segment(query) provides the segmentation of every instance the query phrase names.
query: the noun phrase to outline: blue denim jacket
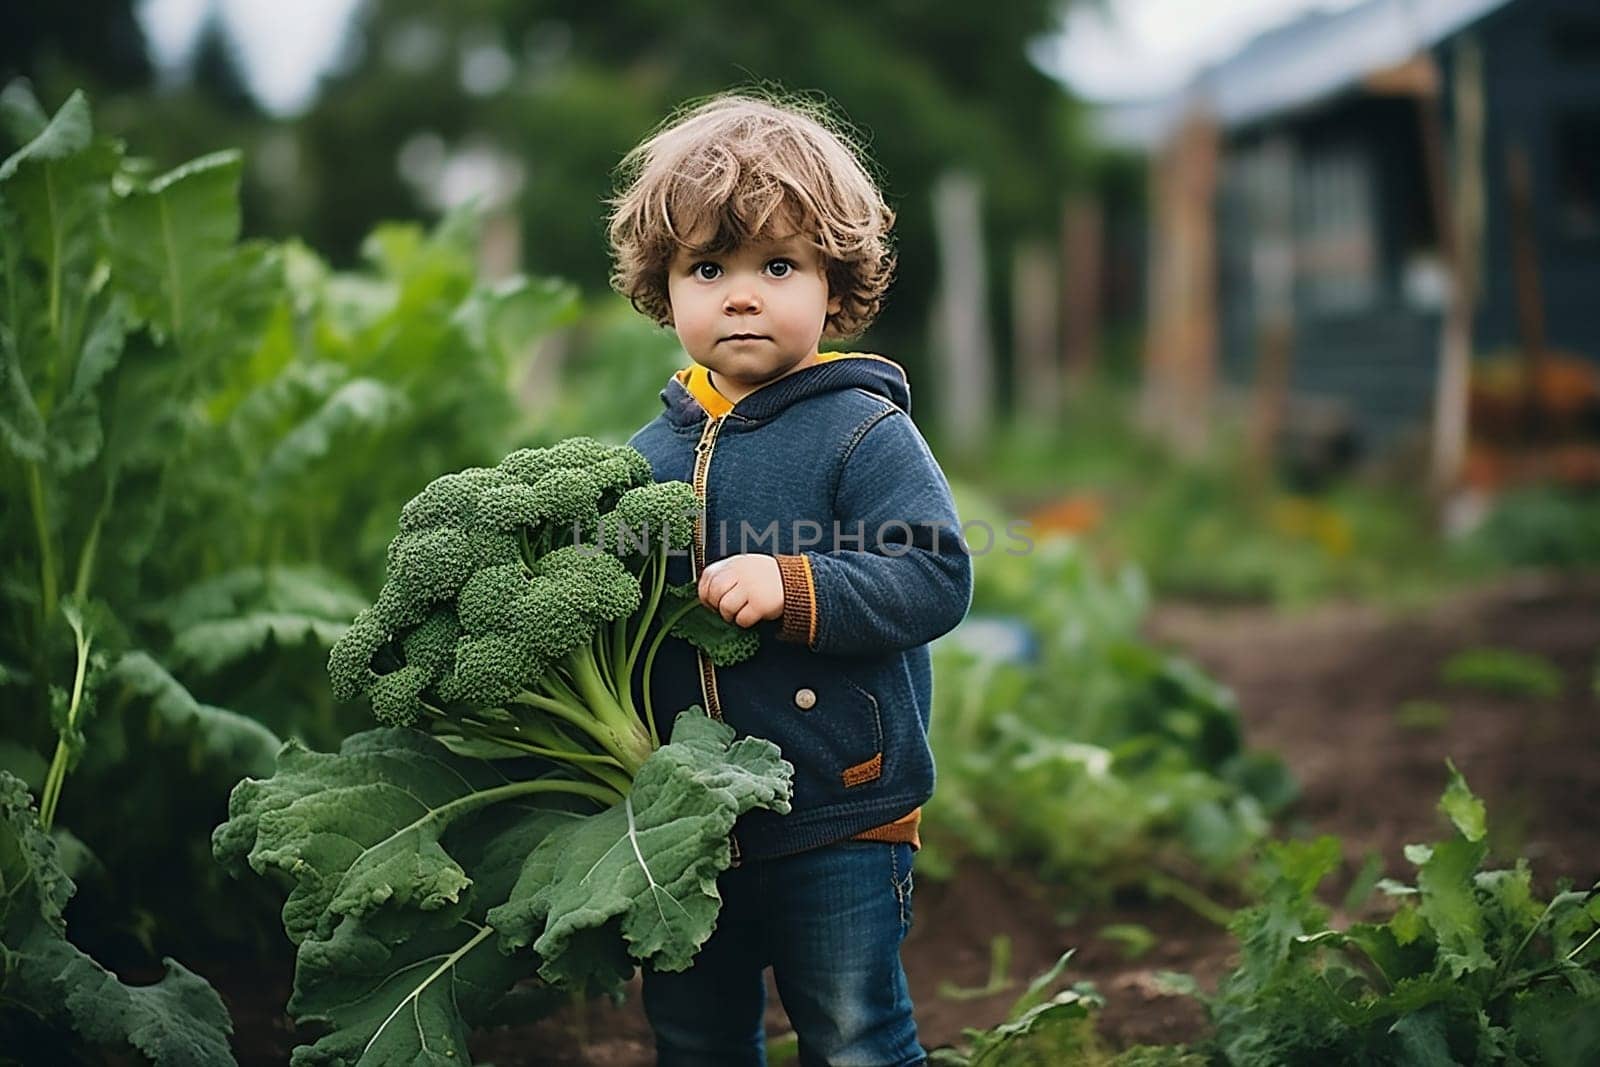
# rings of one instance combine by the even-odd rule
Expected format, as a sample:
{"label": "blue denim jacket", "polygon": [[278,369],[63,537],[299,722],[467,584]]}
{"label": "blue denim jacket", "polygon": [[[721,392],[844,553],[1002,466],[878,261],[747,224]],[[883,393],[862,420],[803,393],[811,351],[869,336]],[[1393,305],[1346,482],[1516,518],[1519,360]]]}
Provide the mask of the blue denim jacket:
{"label": "blue denim jacket", "polygon": [[689,582],[710,562],[746,551],[777,556],[785,590],[785,618],[759,624],[760,650],[751,660],[719,669],[683,642],[667,641],[653,666],[651,697],[664,737],[676,712],[695,704],[746,734],[772,739],[796,769],[792,811],[785,816],[757,810],[741,819],[733,834],[740,857],[774,857],[820,846],[884,825],[914,810],[931,796],[936,772],[926,737],[933,691],[928,643],[956,626],[970,606],[973,574],[946,479],[909,415],[910,392],[903,369],[878,355],[825,353],[822,361],[764,386],[731,406],[710,388],[703,366],[678,372],[660,394],[666,409],[628,442],[648,457],[656,479],[691,482],[704,505],[693,550],[669,561],[669,580]]}

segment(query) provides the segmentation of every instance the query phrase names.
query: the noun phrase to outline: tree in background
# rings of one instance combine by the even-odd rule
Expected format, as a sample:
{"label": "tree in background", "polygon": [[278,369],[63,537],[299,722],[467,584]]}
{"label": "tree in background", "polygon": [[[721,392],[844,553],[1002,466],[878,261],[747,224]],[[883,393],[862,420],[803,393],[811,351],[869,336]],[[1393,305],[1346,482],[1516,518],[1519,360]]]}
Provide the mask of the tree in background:
{"label": "tree in background", "polygon": [[97,90],[148,90],[155,74],[146,39],[130,0],[84,0],[71,4],[19,3],[0,7],[0,86],[19,73],[34,78],[92,84]]}
{"label": "tree in background", "polygon": [[[897,356],[917,362],[937,273],[929,203],[933,182],[950,167],[968,169],[982,179],[992,248],[1005,249],[1025,230],[1054,235],[1061,193],[1086,155],[1077,109],[1061,89],[1027,59],[1029,43],[1054,28],[1062,5],[1056,0],[1028,0],[998,8],[897,2],[861,6],[836,0],[751,13],[726,3],[698,0],[667,6],[637,2],[598,8],[567,0],[531,4],[484,0],[442,7],[411,0],[382,0],[364,7],[354,29],[356,63],[328,81],[303,125],[304,160],[320,190],[302,228],[336,258],[347,255],[374,213],[414,213],[424,205],[414,181],[438,174],[452,155],[491,147],[518,161],[524,175],[518,206],[524,225],[523,253],[527,269],[575,278],[590,293],[604,289],[607,268],[602,216],[616,161],[657,121],[687,98],[741,85],[772,83],[792,91],[822,91],[856,124],[900,214],[900,281],[872,339]],[[1002,302],[1008,287],[999,279],[989,290]]]}

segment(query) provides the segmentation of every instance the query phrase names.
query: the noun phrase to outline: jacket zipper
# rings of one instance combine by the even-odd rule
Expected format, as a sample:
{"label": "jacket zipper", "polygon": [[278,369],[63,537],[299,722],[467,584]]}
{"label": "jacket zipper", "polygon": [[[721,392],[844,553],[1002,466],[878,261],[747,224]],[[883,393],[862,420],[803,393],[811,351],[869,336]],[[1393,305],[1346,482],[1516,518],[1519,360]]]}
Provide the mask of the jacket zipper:
{"label": "jacket zipper", "polygon": [[[697,446],[693,475],[693,488],[700,505],[700,512],[695,521],[692,550],[693,576],[697,582],[705,564],[705,526],[710,512],[707,491],[709,466],[717,435],[727,415],[708,419]],[[697,651],[701,686],[705,710],[710,717],[719,721],[723,719],[717,687],[715,666],[703,652]],[[739,867],[741,862],[741,850],[735,834],[729,831],[730,866]]]}
{"label": "jacket zipper", "polygon": [[[727,415],[708,420],[697,447],[693,478],[693,489],[700,503],[700,511],[695,523],[693,545],[694,578],[697,582],[706,564],[705,526],[709,509],[707,494],[708,470],[717,435]],[[716,683],[715,666],[704,653],[697,652],[700,671],[702,692],[707,714],[714,719],[721,720],[722,716]]]}

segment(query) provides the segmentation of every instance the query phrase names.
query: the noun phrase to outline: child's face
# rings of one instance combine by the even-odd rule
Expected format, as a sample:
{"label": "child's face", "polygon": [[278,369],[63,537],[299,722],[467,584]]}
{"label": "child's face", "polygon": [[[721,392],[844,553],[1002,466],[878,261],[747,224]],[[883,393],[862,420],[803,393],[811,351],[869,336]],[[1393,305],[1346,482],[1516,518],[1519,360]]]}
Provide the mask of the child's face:
{"label": "child's face", "polygon": [[820,252],[797,235],[782,239],[764,239],[721,254],[696,254],[681,246],[668,268],[668,290],[674,328],[689,356],[712,371],[715,385],[734,403],[760,386],[816,361],[818,344],[827,316],[839,311],[840,301],[830,295]]}

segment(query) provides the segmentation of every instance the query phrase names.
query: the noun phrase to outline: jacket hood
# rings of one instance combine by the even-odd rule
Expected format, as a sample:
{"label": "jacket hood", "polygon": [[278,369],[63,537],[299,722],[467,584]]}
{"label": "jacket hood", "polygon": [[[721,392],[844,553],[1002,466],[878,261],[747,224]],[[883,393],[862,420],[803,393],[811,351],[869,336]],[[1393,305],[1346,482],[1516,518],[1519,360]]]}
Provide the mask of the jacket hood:
{"label": "jacket hood", "polygon": [[707,367],[696,363],[675,373],[660,394],[668,420],[679,427],[698,423],[707,418],[729,414],[732,418],[754,422],[768,419],[795,402],[815,394],[859,387],[882,397],[910,413],[910,387],[903,367],[888,358],[870,353],[822,352],[817,363],[759,388],[734,404],[712,386]]}

